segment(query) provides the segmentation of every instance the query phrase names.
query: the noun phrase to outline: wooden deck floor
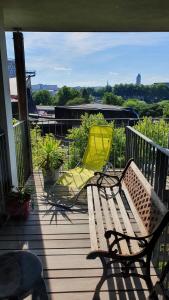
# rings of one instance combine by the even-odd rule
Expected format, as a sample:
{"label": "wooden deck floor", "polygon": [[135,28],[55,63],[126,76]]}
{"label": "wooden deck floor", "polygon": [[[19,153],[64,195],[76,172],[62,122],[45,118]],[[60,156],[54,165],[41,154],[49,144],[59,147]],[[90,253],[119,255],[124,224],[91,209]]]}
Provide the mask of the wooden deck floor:
{"label": "wooden deck floor", "polygon": [[[31,213],[27,221],[16,221],[18,222],[11,221],[0,229],[0,254],[9,250],[24,249],[28,249],[37,254],[42,262],[44,270],[44,275],[49,295],[49,299],[64,300],[88,300],[92,299],[95,292],[96,286],[99,281],[102,274],[102,266],[99,260],[90,261],[86,259],[86,255],[90,250],[90,245],[88,219],[88,215],[87,211],[66,212],[57,210],[53,210],[51,206],[45,204],[45,196],[42,179],[40,173],[35,173],[28,183],[36,188],[35,192],[33,196],[35,200],[35,208]],[[113,299],[147,299],[147,287],[136,280],[114,279],[111,278],[103,284],[100,294],[94,299],[108,300]]]}

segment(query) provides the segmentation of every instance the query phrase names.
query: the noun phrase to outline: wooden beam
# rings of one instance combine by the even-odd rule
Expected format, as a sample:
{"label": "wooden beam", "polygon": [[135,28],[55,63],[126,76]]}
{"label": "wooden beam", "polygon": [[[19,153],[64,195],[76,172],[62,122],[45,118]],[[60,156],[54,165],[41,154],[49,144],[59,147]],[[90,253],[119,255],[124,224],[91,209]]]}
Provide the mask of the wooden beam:
{"label": "wooden beam", "polygon": [[19,116],[20,120],[27,120],[28,118],[28,106],[27,102],[26,83],[26,78],[25,61],[24,46],[24,42],[23,33],[18,31],[17,32],[13,32],[14,46],[15,57],[16,73],[17,86],[18,94],[18,100]]}
{"label": "wooden beam", "polygon": [[[15,145],[13,128],[12,119],[12,113],[11,102],[9,86],[8,69],[7,55],[6,46],[5,33],[2,28],[1,30],[0,28],[0,101],[1,105],[0,114],[0,129],[4,132],[5,136],[5,150],[7,161],[8,168],[7,172],[9,179],[10,186],[11,185],[15,185],[16,187],[18,183],[17,174],[16,158]],[[2,170],[3,173],[6,170]]]}
{"label": "wooden beam", "polygon": [[32,172],[32,158],[31,147],[30,134],[28,118],[28,108],[27,95],[26,76],[25,61],[24,44],[24,40],[23,33],[18,31],[14,32],[13,31],[14,49],[15,55],[16,75],[17,86],[18,96],[19,120],[25,121],[25,134],[26,136],[29,155],[28,160],[29,161],[30,173]]}

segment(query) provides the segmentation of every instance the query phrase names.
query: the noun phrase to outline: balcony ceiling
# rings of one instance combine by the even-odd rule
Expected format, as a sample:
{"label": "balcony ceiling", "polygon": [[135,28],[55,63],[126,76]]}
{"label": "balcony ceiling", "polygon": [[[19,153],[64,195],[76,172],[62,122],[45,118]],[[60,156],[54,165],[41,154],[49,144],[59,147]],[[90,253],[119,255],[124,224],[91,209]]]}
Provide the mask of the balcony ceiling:
{"label": "balcony ceiling", "polygon": [[0,8],[3,13],[4,19],[3,27],[7,30],[12,30],[15,28],[20,28],[24,31],[169,31],[169,1],[165,0],[161,1],[157,0],[0,0]]}

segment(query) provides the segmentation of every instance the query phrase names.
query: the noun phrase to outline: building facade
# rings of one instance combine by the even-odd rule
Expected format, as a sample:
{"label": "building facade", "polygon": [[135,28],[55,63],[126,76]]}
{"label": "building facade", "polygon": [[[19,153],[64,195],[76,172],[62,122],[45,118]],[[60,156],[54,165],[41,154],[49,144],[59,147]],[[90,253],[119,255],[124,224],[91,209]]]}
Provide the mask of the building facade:
{"label": "building facade", "polygon": [[136,85],[141,85],[141,74],[139,72],[136,78]]}

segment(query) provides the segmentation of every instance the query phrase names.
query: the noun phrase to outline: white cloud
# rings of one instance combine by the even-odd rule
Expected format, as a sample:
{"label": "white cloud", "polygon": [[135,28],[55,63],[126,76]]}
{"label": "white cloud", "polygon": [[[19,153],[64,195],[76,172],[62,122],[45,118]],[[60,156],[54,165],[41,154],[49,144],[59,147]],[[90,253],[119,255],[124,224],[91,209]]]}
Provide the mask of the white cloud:
{"label": "white cloud", "polygon": [[59,67],[54,67],[54,70],[59,71],[72,71],[72,68],[65,67],[61,67],[57,66]]}
{"label": "white cloud", "polygon": [[67,47],[71,47],[78,53],[76,54],[86,55],[120,46],[149,46],[168,41],[169,35],[168,33],[67,33],[65,36],[66,43]]}
{"label": "white cloud", "polygon": [[110,71],[109,74],[109,75],[117,77],[118,75],[119,77],[119,73],[118,72],[114,72]]}

